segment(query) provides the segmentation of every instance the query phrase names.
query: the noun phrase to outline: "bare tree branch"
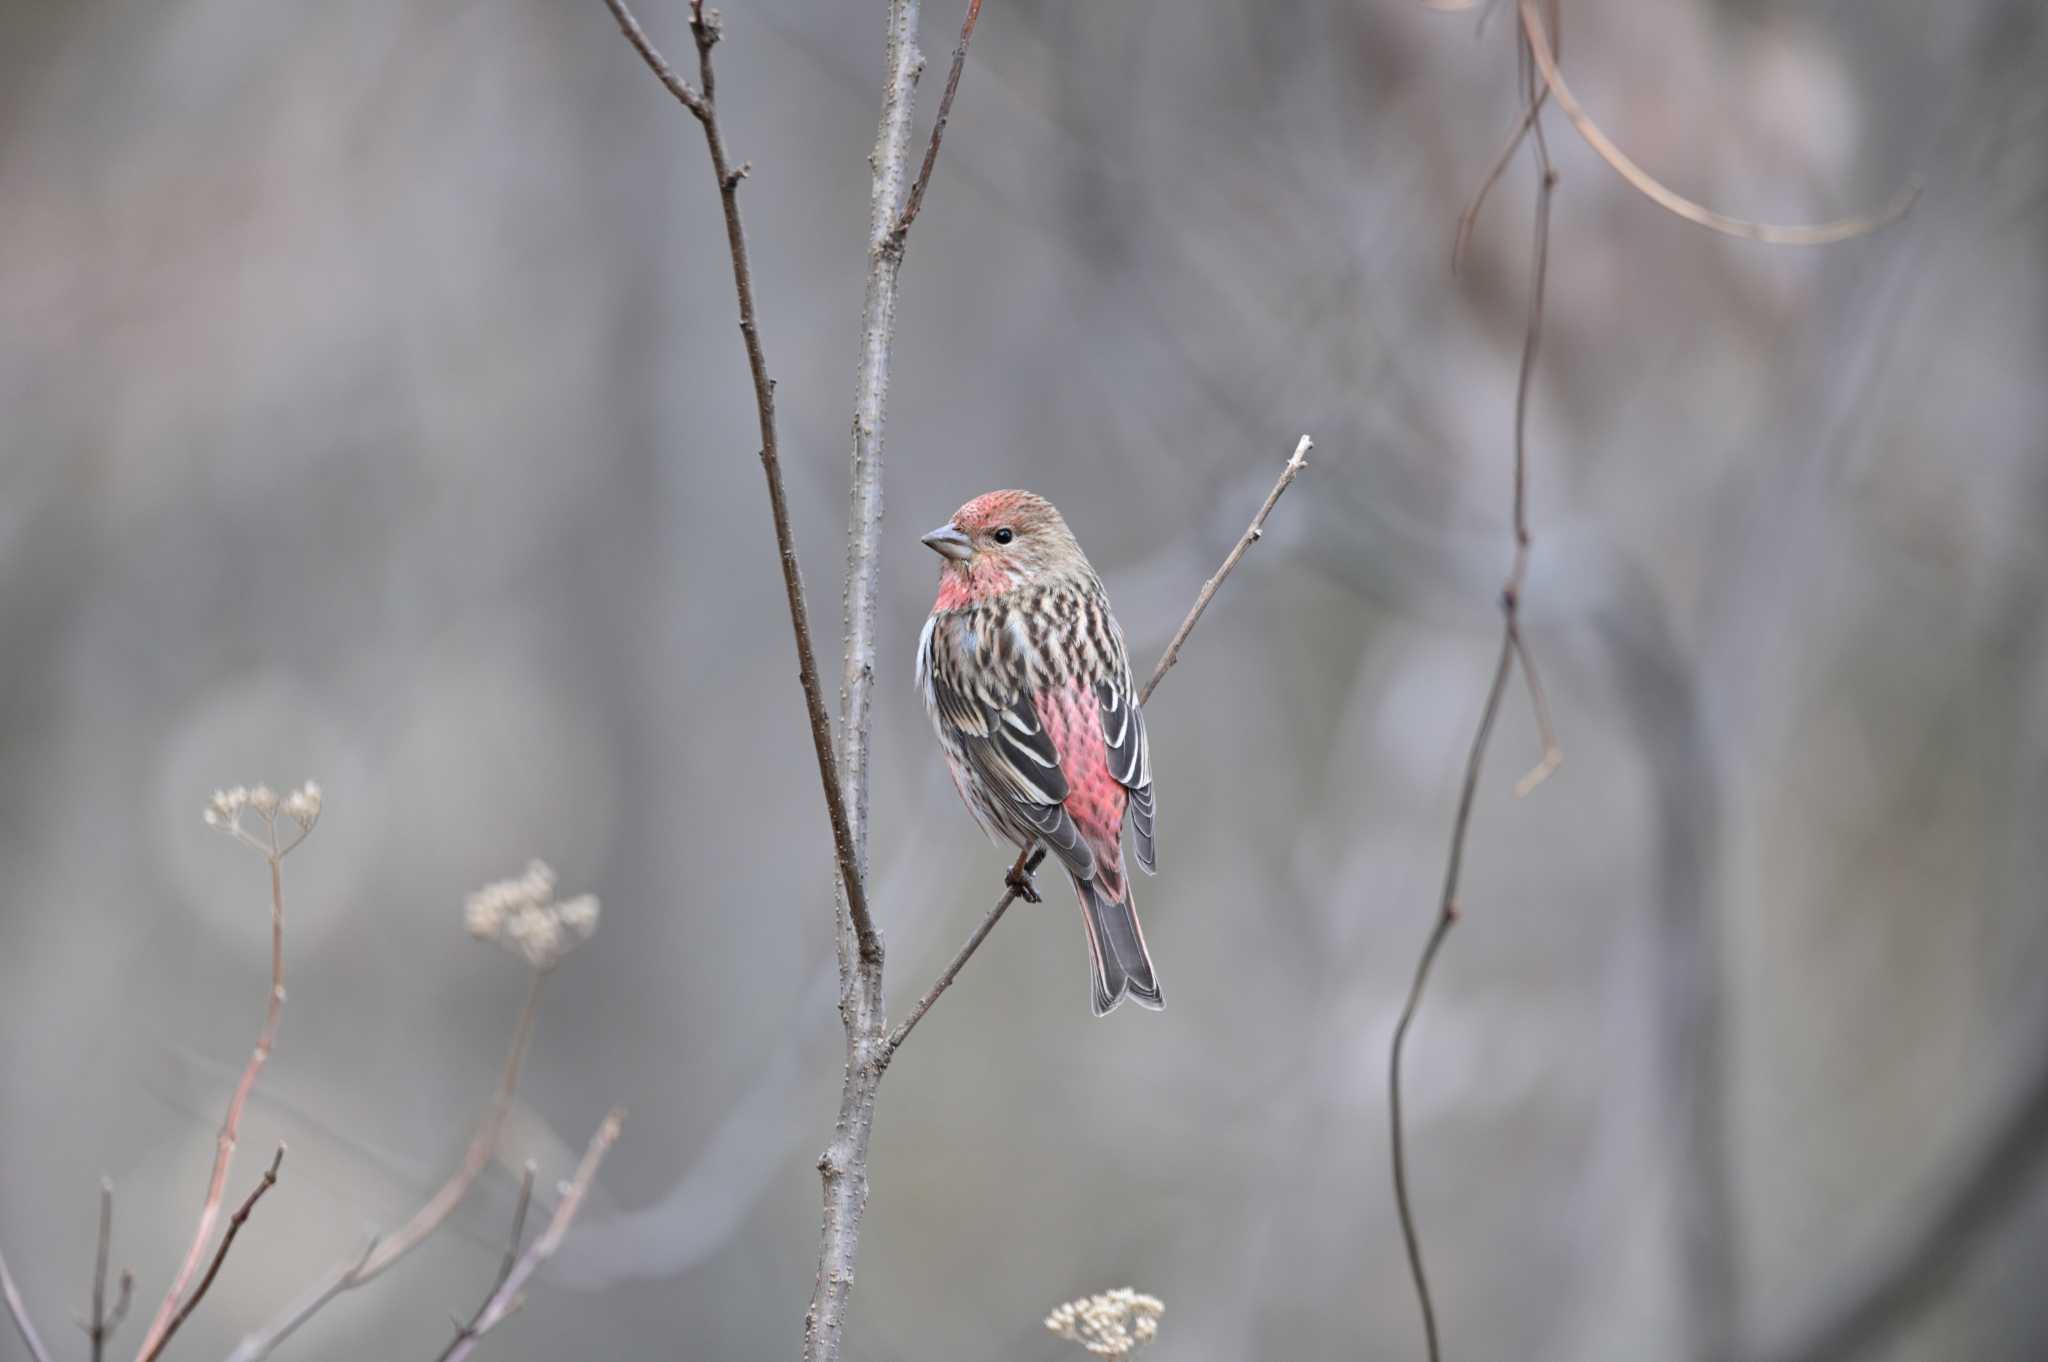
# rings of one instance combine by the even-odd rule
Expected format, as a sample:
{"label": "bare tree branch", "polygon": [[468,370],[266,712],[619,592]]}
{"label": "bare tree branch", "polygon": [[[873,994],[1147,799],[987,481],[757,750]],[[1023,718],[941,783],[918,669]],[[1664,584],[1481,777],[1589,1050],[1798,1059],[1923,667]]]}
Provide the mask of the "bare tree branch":
{"label": "bare tree branch", "polygon": [[1170,640],[1141,693],[1140,704],[1146,703],[1161,680],[1178,660],[1181,648],[1222,584],[1251,546],[1263,537],[1264,523],[1279,499],[1306,465],[1306,458],[1314,442],[1304,433],[1280,476],[1244,533],[1233,547],[1216,573],[1206,581],[1189,612]]}
{"label": "bare tree branch", "polygon": [[513,1245],[492,1289],[472,1319],[461,1327],[436,1362],[458,1362],[468,1356],[476,1343],[519,1307],[524,1289],[531,1276],[554,1254],[578,1214],[601,1163],[619,1134],[624,1112],[615,1108],[609,1113],[592,1138],[571,1181],[563,1187],[554,1212],[545,1230],[524,1253],[517,1253],[517,1239],[523,1228],[531,1185],[531,1172],[523,1181],[520,1205],[515,1212]]}
{"label": "bare tree branch", "polygon": [[280,1143],[270,1164],[255,1187],[232,1216],[206,1272],[192,1292],[185,1300],[150,1350],[143,1355],[141,1362],[150,1362],[161,1353],[206,1295],[221,1269],[236,1239],[257,1203],[276,1182],[286,1147]]}
{"label": "bare tree branch", "polygon": [[1518,0],[1524,33],[1545,86],[1588,145],[1628,183],[1647,198],[1678,217],[1729,236],[1782,245],[1818,245],[1834,243],[1869,233],[1904,216],[1921,190],[1917,182],[1909,183],[1887,206],[1872,215],[1812,225],[1775,225],[1733,218],[1710,209],[1672,191],[1627,156],[1586,113],[1563,80],[1535,0]]}
{"label": "bare tree branch", "polygon": [[904,208],[894,228],[898,249],[921,208],[925,192],[933,173],[975,26],[978,21],[982,0],[969,0],[945,89],[940,100],[925,156]]}
{"label": "bare tree branch", "polygon": [[[477,1336],[477,1326],[492,1299],[509,1278],[517,1264],[524,1238],[524,1229],[530,1206],[536,1171],[536,1164],[530,1159],[524,1166],[506,1251],[490,1292],[469,1321],[459,1324],[455,1336],[440,1356],[445,1359],[464,1339]],[[516,1311],[520,1302],[515,1298],[506,1313]]]}
{"label": "bare tree branch", "polygon": [[102,1362],[105,1343],[125,1317],[132,1299],[133,1273],[124,1268],[120,1274],[117,1298],[111,1311],[106,1308],[105,1291],[111,1244],[113,1185],[110,1179],[102,1177],[100,1205],[90,1317],[77,1321],[88,1340],[92,1362]]}
{"label": "bare tree branch", "polygon": [[[1439,1331],[1408,1182],[1401,1081],[1403,1050],[1435,961],[1460,912],[1458,894],[1471,815],[1488,742],[1518,655],[1526,656],[1519,629],[1519,604],[1531,543],[1527,517],[1527,403],[1541,331],[1547,270],[1550,205],[1556,182],[1540,118],[1539,93],[1532,80],[1525,80],[1530,129],[1539,173],[1533,231],[1532,287],[1519,373],[1514,420],[1512,526],[1514,546],[1511,570],[1501,592],[1503,627],[1497,662],[1468,754],[1451,836],[1438,912],[1418,962],[1407,998],[1392,1035],[1388,1065],[1390,1146],[1397,1209],[1425,1331],[1427,1353],[1432,1362],[1441,1359]],[[1547,707],[1531,673],[1532,695],[1544,733],[1545,753],[1542,775],[1555,766],[1557,746],[1549,729]]]}
{"label": "bare tree branch", "polygon": [[4,1254],[0,1254],[0,1295],[4,1300],[11,1318],[34,1362],[52,1362],[52,1357],[30,1319],[16,1283],[8,1269]]}
{"label": "bare tree branch", "polygon": [[[275,839],[275,820],[269,822],[272,836],[268,847],[262,847],[269,866],[272,901],[272,978],[265,1020],[256,1046],[232,1096],[217,1141],[216,1154],[208,1190],[191,1246],[138,1350],[137,1362],[145,1362],[157,1354],[180,1308],[186,1286],[190,1283],[219,1218],[225,1185],[239,1133],[239,1124],[249,1096],[274,1046],[285,998],[282,947],[283,913],[281,859],[297,842],[280,847]],[[301,841],[310,823],[300,832]]]}
{"label": "bare tree branch", "polygon": [[1867,1277],[1845,1293],[1782,1348],[1763,1354],[1774,1362],[1848,1362],[1869,1354],[1906,1324],[1962,1272],[1993,1232],[2027,1204],[2028,1190],[2048,1163],[2048,1064],[2037,1065],[2020,1096],[1984,1138],[1973,1160],[1912,1234]]}
{"label": "bare tree branch", "polygon": [[545,971],[534,969],[497,1089],[477,1125],[459,1166],[433,1196],[400,1228],[377,1238],[353,1261],[339,1265],[289,1309],[259,1332],[246,1336],[231,1355],[230,1362],[252,1362],[266,1356],[338,1295],[366,1284],[398,1262],[431,1236],[463,1201],[492,1158],[503,1123],[516,1090],[532,1032]]}
{"label": "bare tree branch", "polygon": [[91,1312],[86,1329],[93,1362],[101,1362],[106,1328],[105,1289],[110,1247],[113,1185],[110,1179],[103,1177],[101,1181],[96,1255],[91,1300]]}
{"label": "bare tree branch", "polygon": [[[868,754],[875,653],[875,602],[879,574],[886,419],[898,285],[909,225],[905,210],[916,85],[925,63],[917,44],[919,0],[888,0],[883,93],[872,154],[868,250],[850,463],[839,769],[852,819],[856,863],[865,875],[869,778]],[[886,1020],[881,943],[846,910],[839,913],[840,1012],[847,1046],[841,1100],[832,1137],[818,1161],[822,1201],[818,1267],[805,1320],[802,1349],[805,1362],[837,1362],[856,1267],[861,1220],[868,1196],[867,1166],[876,1093],[885,1065]],[[926,166],[935,164],[942,126],[935,127]],[[959,62],[974,16],[970,11]]]}
{"label": "bare tree branch", "polygon": [[695,90],[679,79],[647,38],[623,0],[605,0],[622,31],[660,81],[697,118],[703,130],[723,206],[743,340],[756,397],[763,468],[799,661],[799,674],[831,827],[839,874],[861,958],[880,962],[881,941],[873,926],[861,878],[855,842],[834,755],[831,722],[826,708],[813,648],[807,607],[781,475],[774,395],[756,319],[750,262],[737,191],[749,167],[731,168],[719,123],[711,53],[721,34],[716,11],[706,11],[702,0],[692,0],[690,26],[699,54],[700,83]]}

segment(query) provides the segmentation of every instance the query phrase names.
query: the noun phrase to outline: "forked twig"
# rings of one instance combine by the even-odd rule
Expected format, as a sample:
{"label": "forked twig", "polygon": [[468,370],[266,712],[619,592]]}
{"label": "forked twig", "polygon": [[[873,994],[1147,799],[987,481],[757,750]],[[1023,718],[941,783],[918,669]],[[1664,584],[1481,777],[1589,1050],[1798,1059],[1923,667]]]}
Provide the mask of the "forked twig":
{"label": "forked twig", "polygon": [[330,1270],[325,1279],[261,1331],[244,1338],[230,1357],[230,1362],[253,1362],[266,1356],[340,1294],[365,1285],[398,1262],[431,1236],[462,1202],[490,1162],[517,1086],[532,1034],[545,970],[533,970],[496,1091],[477,1125],[460,1164],[443,1185],[398,1229],[376,1238],[353,1260]]}
{"label": "forked twig", "polygon": [[[1191,608],[1174,634],[1140,693],[1140,705],[1148,703],[1157,686],[1178,659],[1179,652],[1218,590],[1252,545],[1263,537],[1265,522],[1280,498],[1307,465],[1307,454],[1314,448],[1311,438],[1304,434],[1245,532],[1240,536],[1216,573],[1206,581]],[[1030,874],[1042,862],[1045,852],[1040,846],[1021,862],[1007,889],[928,989],[889,1036],[881,1053],[881,1064],[886,1065],[919,1022],[951,984],[1016,899],[1025,896]]]}
{"label": "forked twig", "polygon": [[132,1299],[133,1273],[125,1269],[120,1274],[117,1298],[111,1311],[106,1308],[105,1291],[111,1244],[113,1185],[110,1179],[102,1177],[100,1207],[90,1317],[79,1324],[88,1339],[92,1362],[102,1362],[105,1343],[126,1316]]}
{"label": "forked twig", "polygon": [[933,173],[974,30],[981,10],[982,0],[969,0],[945,89],[939,102],[931,135],[923,161],[892,234],[899,248],[921,207],[926,189]]}
{"label": "forked twig", "polygon": [[152,1349],[143,1355],[142,1362],[150,1362],[161,1353],[206,1295],[221,1269],[236,1239],[257,1203],[276,1182],[286,1146],[279,1144],[271,1163],[243,1203],[233,1214],[205,1274],[157,1339]]}
{"label": "forked twig", "polygon": [[469,1355],[475,1344],[519,1307],[524,1287],[536,1271],[553,1256],[579,1212],[603,1160],[618,1135],[624,1112],[613,1108],[593,1136],[571,1181],[563,1187],[556,1208],[545,1230],[522,1254],[517,1251],[517,1234],[522,1233],[531,1183],[530,1170],[523,1184],[521,1203],[515,1214],[514,1247],[485,1300],[469,1323],[462,1325],[436,1362],[458,1362]]}

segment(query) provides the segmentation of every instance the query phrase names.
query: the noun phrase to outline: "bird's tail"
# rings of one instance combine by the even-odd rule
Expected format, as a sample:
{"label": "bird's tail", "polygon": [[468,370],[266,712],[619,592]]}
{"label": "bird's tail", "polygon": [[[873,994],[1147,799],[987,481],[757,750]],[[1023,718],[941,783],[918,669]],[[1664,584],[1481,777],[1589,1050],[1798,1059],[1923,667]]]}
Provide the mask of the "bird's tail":
{"label": "bird's tail", "polygon": [[1107,1015],[1127,996],[1146,1008],[1160,1011],[1164,1004],[1134,906],[1129,878],[1121,880],[1121,898],[1111,898],[1101,878],[1075,882],[1089,939],[1093,970],[1092,1005],[1095,1016]]}

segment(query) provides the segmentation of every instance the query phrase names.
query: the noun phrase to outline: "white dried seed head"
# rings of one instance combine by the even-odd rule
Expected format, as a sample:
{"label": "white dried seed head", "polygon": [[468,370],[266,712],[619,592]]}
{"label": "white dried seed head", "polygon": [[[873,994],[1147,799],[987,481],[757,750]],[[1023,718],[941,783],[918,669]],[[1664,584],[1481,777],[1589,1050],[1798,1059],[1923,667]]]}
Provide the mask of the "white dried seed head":
{"label": "white dried seed head", "polygon": [[1153,1341],[1158,1334],[1158,1321],[1164,1306],[1157,1298],[1124,1287],[1060,1305],[1046,1317],[1047,1330],[1080,1345],[1092,1355],[1108,1357],[1123,1357]]}

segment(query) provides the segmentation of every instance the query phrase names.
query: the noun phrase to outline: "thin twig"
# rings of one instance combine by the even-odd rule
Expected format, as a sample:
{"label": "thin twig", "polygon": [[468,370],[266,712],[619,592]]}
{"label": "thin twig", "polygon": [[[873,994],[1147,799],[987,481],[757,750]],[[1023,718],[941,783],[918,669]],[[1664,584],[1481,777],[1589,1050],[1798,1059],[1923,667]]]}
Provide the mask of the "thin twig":
{"label": "thin twig", "polygon": [[102,1362],[105,1343],[125,1317],[132,1299],[133,1273],[125,1269],[120,1273],[117,1298],[111,1311],[106,1309],[105,1288],[110,1256],[112,1220],[113,1185],[110,1179],[102,1177],[97,1243],[89,1319],[78,1322],[88,1338],[92,1362]]}
{"label": "thin twig", "polygon": [[[536,1163],[530,1160],[524,1165],[519,1193],[516,1201],[508,1245],[498,1273],[485,1300],[467,1322],[459,1323],[455,1337],[441,1356],[445,1358],[463,1339],[477,1336],[479,1321],[492,1299],[509,1278],[517,1263],[524,1238],[524,1227],[530,1205],[536,1170]],[[515,1299],[507,1313],[519,1307]]]}
{"label": "thin twig", "polygon": [[275,1042],[285,997],[282,946],[283,914],[281,859],[298,841],[279,849],[275,842],[273,821],[272,844],[264,849],[269,865],[272,900],[272,979],[265,1020],[256,1046],[232,1096],[217,1141],[216,1155],[207,1193],[193,1241],[138,1350],[137,1362],[146,1362],[158,1352],[219,1218],[225,1185],[238,1137],[240,1120],[252,1090]]}
{"label": "thin twig", "polygon": [[1524,140],[1539,117],[1541,106],[1548,93],[1546,89],[1538,94],[1537,99],[1527,105],[1513,132],[1475,194],[1459,217],[1454,234],[1452,268],[1454,274],[1461,272],[1463,259],[1473,230],[1490,192],[1522,146]]}
{"label": "thin twig", "polygon": [[0,1297],[4,1297],[5,1304],[15,1326],[34,1362],[52,1362],[52,1357],[30,1319],[16,1283],[8,1268],[4,1254],[0,1254]]}
{"label": "thin twig", "polygon": [[982,0],[969,0],[945,88],[939,103],[929,143],[922,164],[894,230],[899,247],[920,210],[926,189],[933,173],[974,30],[981,10]]}
{"label": "thin twig", "polygon": [[105,1331],[105,1289],[110,1247],[113,1187],[111,1180],[103,1177],[101,1181],[96,1255],[91,1298],[91,1315],[86,1330],[93,1362],[102,1362]]}
{"label": "thin twig", "polygon": [[143,1356],[142,1362],[150,1362],[161,1353],[206,1295],[221,1269],[237,1237],[257,1203],[276,1182],[286,1148],[280,1143],[270,1164],[255,1187],[230,1219],[212,1260],[203,1276],[191,1294],[182,1304],[151,1350]]}
{"label": "thin twig", "polygon": [[[1013,903],[1024,896],[1025,892],[1021,886],[1011,885],[987,914],[933,983],[889,1036],[882,1057],[885,1066],[893,1057],[910,1033],[947,989]],[[1028,877],[1043,860],[1046,851],[1038,846],[1022,863],[1022,874]]]}
{"label": "thin twig", "polygon": [[111,1337],[125,1319],[132,1303],[134,1279],[132,1271],[124,1268],[120,1275],[115,1304],[106,1317],[101,1329],[102,1340]]}
{"label": "thin twig", "polygon": [[441,1226],[466,1197],[490,1162],[516,1089],[532,1033],[545,971],[533,970],[496,1091],[476,1127],[460,1164],[447,1180],[402,1227],[372,1240],[358,1259],[331,1269],[325,1280],[304,1294],[300,1301],[260,1331],[244,1338],[230,1357],[230,1362],[253,1362],[267,1355],[340,1294],[368,1283],[417,1248]]}
{"label": "thin twig", "polygon": [[1526,797],[1552,775],[1562,763],[1564,754],[1555,732],[1545,694],[1532,656],[1526,646],[1517,620],[1510,632],[1510,638],[1515,650],[1517,663],[1530,696],[1542,748],[1542,758],[1514,786],[1516,798]]}
{"label": "thin twig", "polygon": [[761,444],[760,452],[799,661],[799,674],[832,832],[838,869],[862,958],[880,960],[882,947],[869,912],[834,755],[831,727],[812,645],[809,618],[781,475],[773,387],[758,332],[747,243],[736,191],[748,168],[731,169],[718,118],[711,53],[720,35],[716,11],[707,11],[701,0],[692,0],[690,26],[699,53],[700,81],[695,91],[675,76],[622,0],[605,0],[619,26],[653,72],[701,123],[722,201],[744,345],[755,392]]}
{"label": "thin twig", "polygon": [[[1218,590],[1252,545],[1263,537],[1265,522],[1282,495],[1307,465],[1307,454],[1314,448],[1312,439],[1304,434],[1252,521],[1230,551],[1219,569],[1204,585],[1191,608],[1167,646],[1140,695],[1140,706],[1149,702],[1160,681],[1177,660],[1181,648]],[[929,988],[890,1035],[881,1055],[885,1067],[918,1023],[944,993],[1010,907],[1024,892],[1030,876],[1046,855],[1042,847],[1035,849],[1012,876],[1012,883]]]}
{"label": "thin twig", "polygon": [[[1439,907],[1391,1039],[1388,1070],[1391,1161],[1397,1211],[1423,1322],[1428,1357],[1434,1362],[1441,1358],[1439,1331],[1408,1180],[1401,1078],[1405,1044],[1436,959],[1460,913],[1458,897],[1470,820],[1487,746],[1518,656],[1526,657],[1519,630],[1519,603],[1532,540],[1527,519],[1528,468],[1526,433],[1528,398],[1541,334],[1547,269],[1550,205],[1556,182],[1539,113],[1529,124],[1539,173],[1533,227],[1532,285],[1518,380],[1513,432],[1512,565],[1500,598],[1503,620],[1500,648],[1487,695],[1467,756],[1457,809],[1453,822]],[[1544,736],[1546,765],[1558,748],[1549,727],[1547,707],[1530,671],[1532,694]],[[1530,109],[1535,110],[1537,95],[1532,77],[1525,79]]]}
{"label": "thin twig", "polygon": [[1710,209],[1671,190],[1628,157],[1586,113],[1563,80],[1547,37],[1545,23],[1535,8],[1536,0],[1518,0],[1524,31],[1543,82],[1580,135],[1599,156],[1639,193],[1678,217],[1729,236],[1782,245],[1818,245],[1834,243],[1866,234],[1903,217],[1921,192],[1918,182],[1910,182],[1888,205],[1875,214],[1812,225],[1775,225],[1733,218]]}
{"label": "thin twig", "polygon": [[1140,704],[1147,703],[1160,681],[1178,660],[1180,650],[1223,582],[1234,569],[1253,543],[1262,538],[1264,523],[1279,499],[1306,465],[1306,455],[1314,447],[1310,436],[1303,435],[1276,482],[1245,532],[1238,540],[1217,571],[1204,585],[1187,615],[1169,642],[1140,694]]}
{"label": "thin twig", "polygon": [[[619,1133],[624,1112],[615,1108],[609,1113],[592,1138],[571,1181],[563,1187],[554,1212],[545,1230],[527,1249],[502,1268],[491,1291],[471,1321],[461,1327],[436,1362],[459,1362],[468,1355],[476,1343],[518,1308],[525,1285],[536,1271],[554,1254],[577,1215],[602,1162]],[[521,1207],[515,1217],[515,1233],[524,1229],[524,1194]]]}

